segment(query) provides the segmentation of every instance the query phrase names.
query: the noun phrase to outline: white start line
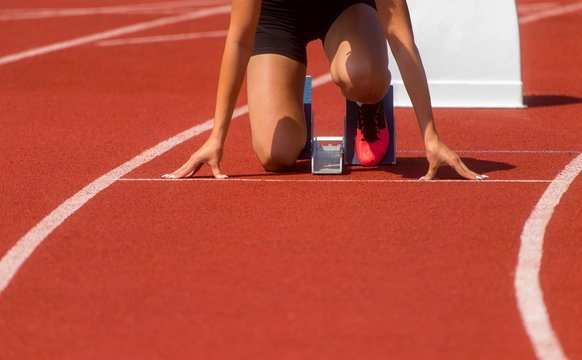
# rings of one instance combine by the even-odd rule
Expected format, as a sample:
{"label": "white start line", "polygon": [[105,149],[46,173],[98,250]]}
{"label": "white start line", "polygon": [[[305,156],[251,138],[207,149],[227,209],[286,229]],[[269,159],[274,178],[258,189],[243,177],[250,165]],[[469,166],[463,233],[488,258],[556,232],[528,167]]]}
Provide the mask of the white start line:
{"label": "white start line", "polygon": [[227,179],[218,179],[207,177],[192,177],[194,178],[174,179],[150,178],[122,178],[117,181],[124,182],[164,182],[169,183],[175,181],[182,181],[186,182],[191,181],[208,182],[206,181],[217,182],[254,182],[277,183],[416,183],[429,184],[448,183],[481,184],[512,183],[551,183],[553,180],[521,180],[517,179],[511,180],[491,180],[491,179],[479,181],[475,180],[460,180],[462,179],[438,180],[390,179],[343,179],[319,177],[318,179],[280,179],[258,178],[231,177]]}

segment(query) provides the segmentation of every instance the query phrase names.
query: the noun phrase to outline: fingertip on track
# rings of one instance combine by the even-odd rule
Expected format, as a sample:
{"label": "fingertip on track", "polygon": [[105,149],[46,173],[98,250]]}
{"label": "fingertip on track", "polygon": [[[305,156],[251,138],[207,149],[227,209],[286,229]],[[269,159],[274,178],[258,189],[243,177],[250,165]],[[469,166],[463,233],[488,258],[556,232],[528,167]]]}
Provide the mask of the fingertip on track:
{"label": "fingertip on track", "polygon": [[[480,175],[476,176],[474,179],[467,179],[468,181],[473,180],[485,180],[489,178],[489,176],[482,174],[484,175]],[[418,181],[430,181],[435,179],[429,179],[425,176],[423,176],[419,178]]]}
{"label": "fingertip on track", "polygon": [[[161,178],[166,179],[178,179],[175,175],[171,174],[165,174],[161,176],[163,177]],[[224,180],[230,178],[226,175],[223,174],[215,176],[215,179],[222,180]]]}

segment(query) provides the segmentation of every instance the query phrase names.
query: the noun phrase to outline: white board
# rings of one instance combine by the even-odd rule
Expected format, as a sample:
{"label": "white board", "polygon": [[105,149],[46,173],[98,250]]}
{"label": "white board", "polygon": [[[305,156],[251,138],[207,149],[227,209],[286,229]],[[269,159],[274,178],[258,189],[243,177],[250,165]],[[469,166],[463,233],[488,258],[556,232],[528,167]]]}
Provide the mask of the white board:
{"label": "white board", "polygon": [[[438,107],[465,107],[510,108],[523,107],[519,32],[516,5],[514,0],[408,0],[416,43],[421,55],[428,79],[433,106]],[[390,68],[393,78],[395,106],[407,107],[411,105],[393,56],[390,54]]]}

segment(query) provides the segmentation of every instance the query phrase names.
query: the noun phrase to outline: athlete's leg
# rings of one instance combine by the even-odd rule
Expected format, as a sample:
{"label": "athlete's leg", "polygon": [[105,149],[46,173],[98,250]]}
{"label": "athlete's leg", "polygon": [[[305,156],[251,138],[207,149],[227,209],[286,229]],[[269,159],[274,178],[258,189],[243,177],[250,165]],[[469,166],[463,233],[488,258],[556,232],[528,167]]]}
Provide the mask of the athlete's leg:
{"label": "athlete's leg", "polygon": [[259,160],[265,169],[269,171],[283,171],[294,165],[300,152],[305,145],[306,135],[306,129],[303,108],[303,94],[306,71],[306,66],[300,62],[281,55],[273,54],[263,54],[253,56],[249,63],[247,71],[248,100],[253,148]]}
{"label": "athlete's leg", "polygon": [[345,97],[351,100],[369,104],[377,103],[382,99],[388,90],[391,78],[388,69],[388,60],[386,39],[380,24],[377,13],[372,7],[362,3],[357,3],[347,8],[335,21],[327,32],[324,43],[325,52],[330,62],[330,69],[333,81],[341,88]]}

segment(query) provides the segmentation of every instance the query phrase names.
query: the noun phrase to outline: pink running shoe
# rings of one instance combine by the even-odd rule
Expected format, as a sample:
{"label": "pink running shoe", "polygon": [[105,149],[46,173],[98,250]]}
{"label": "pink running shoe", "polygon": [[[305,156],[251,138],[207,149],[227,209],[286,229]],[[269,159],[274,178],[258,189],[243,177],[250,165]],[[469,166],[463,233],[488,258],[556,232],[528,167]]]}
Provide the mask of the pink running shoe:
{"label": "pink running shoe", "polygon": [[388,148],[389,138],[389,134],[383,107],[383,102],[381,101],[377,104],[372,105],[364,104],[360,106],[356,105],[358,116],[356,143],[356,149],[359,161],[365,166],[373,166],[381,162],[385,155]]}

